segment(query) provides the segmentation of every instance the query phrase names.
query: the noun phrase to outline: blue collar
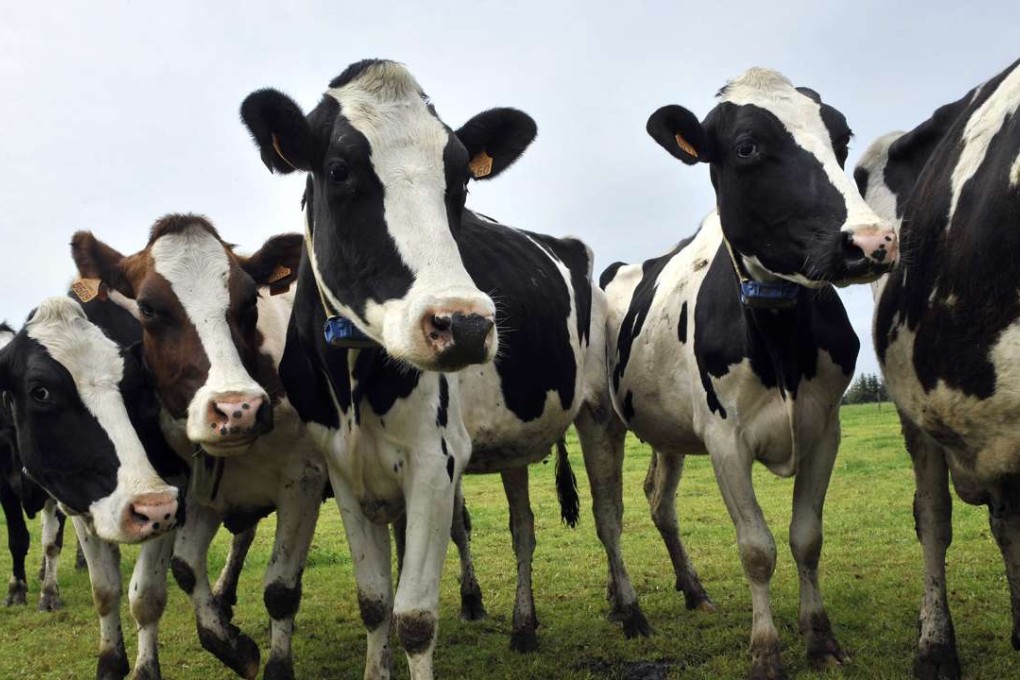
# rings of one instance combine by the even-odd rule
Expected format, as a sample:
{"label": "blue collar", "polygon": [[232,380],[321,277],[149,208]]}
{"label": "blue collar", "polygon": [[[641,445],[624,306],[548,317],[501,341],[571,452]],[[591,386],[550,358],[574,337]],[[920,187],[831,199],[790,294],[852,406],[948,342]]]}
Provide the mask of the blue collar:
{"label": "blue collar", "polygon": [[374,348],[381,347],[378,343],[357,328],[351,320],[345,317],[337,315],[328,317],[323,327],[324,338],[329,346],[344,349],[353,349]]}
{"label": "blue collar", "polygon": [[789,309],[796,306],[800,285],[788,282],[760,282],[752,280],[742,280],[740,284],[740,300],[744,306],[757,309]]}

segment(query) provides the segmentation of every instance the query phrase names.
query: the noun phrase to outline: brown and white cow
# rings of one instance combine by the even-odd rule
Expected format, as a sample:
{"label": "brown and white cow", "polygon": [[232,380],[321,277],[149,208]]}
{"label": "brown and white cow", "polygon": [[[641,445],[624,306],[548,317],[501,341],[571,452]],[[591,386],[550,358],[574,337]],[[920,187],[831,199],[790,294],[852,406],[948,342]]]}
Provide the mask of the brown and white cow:
{"label": "brown and white cow", "polygon": [[246,258],[235,253],[204,216],[177,214],[156,221],[145,249],[125,257],[87,232],[75,233],[71,247],[81,276],[96,279],[135,302],[142,327],[143,356],[162,404],[162,427],[175,451],[191,463],[191,485],[186,500],[186,524],[179,529],[171,568],[178,583],[192,598],[201,644],[243,677],[254,677],[259,669],[259,650],[253,641],[230,623],[229,615],[210,587],[206,565],[208,546],[221,523],[235,533],[252,528],[259,518],[277,511],[276,539],[265,578],[265,603],[271,619],[271,652],[264,671],[267,678],[292,677],[291,636],[300,598],[300,579],[326,485],[325,463],[285,396],[277,373],[293,298],[285,292],[296,273],[302,245],[300,234],[271,237],[259,251]]}

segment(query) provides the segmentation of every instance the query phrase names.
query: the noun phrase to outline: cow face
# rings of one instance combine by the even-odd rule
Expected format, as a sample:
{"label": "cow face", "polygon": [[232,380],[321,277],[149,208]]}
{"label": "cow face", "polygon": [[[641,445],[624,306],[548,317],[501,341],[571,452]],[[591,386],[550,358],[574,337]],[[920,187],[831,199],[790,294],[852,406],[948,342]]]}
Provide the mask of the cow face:
{"label": "cow face", "polygon": [[259,436],[273,430],[272,408],[283,395],[273,367],[260,349],[264,340],[257,327],[261,286],[284,290],[295,277],[303,240],[298,234],[273,237],[256,253],[247,259],[234,253],[205,218],[193,215],[171,215],[156,221],[146,249],[126,258],[85,231],[74,234],[72,252],[82,277],[101,279],[111,287],[137,302],[145,361],[166,411],[176,420],[184,421],[188,440],[201,445],[210,455],[233,456],[247,451]]}
{"label": "cow face", "polygon": [[891,268],[897,260],[898,244],[894,230],[867,206],[843,170],[851,134],[844,116],[807,88],[794,88],[786,78],[771,70],[752,68],[720,91],[720,102],[701,123],[690,111],[678,106],[664,106],[649,118],[647,129],[650,135],[671,154],[688,164],[709,162],[724,234],[752,277],[761,280],[782,279],[813,288],[829,283],[845,284],[872,280]]}
{"label": "cow face", "polygon": [[445,126],[412,76],[402,65],[384,61],[358,62],[333,81],[318,106],[306,117],[292,100],[275,90],[260,90],[247,97],[240,112],[270,170],[286,173],[296,170],[309,172],[305,197],[308,255],[319,291],[314,302],[351,318],[362,331],[383,345],[390,355],[421,369],[450,371],[492,360],[498,348],[494,302],[474,285],[462,262],[456,241],[469,180],[493,178],[517,159],[535,136],[535,124],[526,114],[510,109],[494,109],[478,115],[455,133]]}
{"label": "cow face", "polygon": [[68,513],[87,515],[98,537],[115,542],[138,542],[175,527],[178,490],[161,479],[151,464],[138,433],[147,424],[155,424],[159,407],[145,384],[141,368],[131,353],[122,350],[86,319],[79,305],[64,297],[45,300],[28,320],[25,327],[0,353],[0,390],[10,395],[21,460],[28,475],[54,497]]}

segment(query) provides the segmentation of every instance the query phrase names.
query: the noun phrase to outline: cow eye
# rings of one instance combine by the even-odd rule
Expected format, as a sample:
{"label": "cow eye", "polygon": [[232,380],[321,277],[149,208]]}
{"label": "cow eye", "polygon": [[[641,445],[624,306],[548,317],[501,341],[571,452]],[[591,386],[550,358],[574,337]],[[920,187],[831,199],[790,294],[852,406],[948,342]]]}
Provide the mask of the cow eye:
{"label": "cow eye", "polygon": [[735,146],[735,151],[738,157],[743,158],[750,158],[756,154],[758,150],[756,143],[750,139],[741,139]]}
{"label": "cow eye", "polygon": [[37,402],[43,404],[48,404],[50,399],[50,394],[48,388],[41,386],[35,386],[30,391],[30,397]]}
{"label": "cow eye", "polygon": [[349,177],[349,166],[343,162],[337,162],[329,167],[328,174],[330,181],[334,183],[343,183],[347,181]]}
{"label": "cow eye", "polygon": [[139,302],[137,306],[140,315],[145,319],[151,319],[155,317],[155,312],[153,308],[148,303],[144,302]]}

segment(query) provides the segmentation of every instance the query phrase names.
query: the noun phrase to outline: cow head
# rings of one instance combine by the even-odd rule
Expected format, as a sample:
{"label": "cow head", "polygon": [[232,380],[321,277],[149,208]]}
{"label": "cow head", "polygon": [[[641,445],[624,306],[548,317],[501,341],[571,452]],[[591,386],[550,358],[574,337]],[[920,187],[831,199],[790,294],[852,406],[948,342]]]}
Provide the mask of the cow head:
{"label": "cow head", "polygon": [[709,163],[724,235],[750,275],[757,280],[784,280],[810,287],[871,281],[892,267],[898,258],[898,243],[893,229],[869,208],[843,170],[851,134],[844,115],[821,100],[818,94],[806,88],[795,88],[781,73],[753,67],[721,90],[718,104],[701,123],[692,112],[679,106],[666,106],[653,113],[646,126],[650,135],[672,155],[687,164]]}
{"label": "cow head", "polygon": [[391,356],[424,370],[457,370],[469,364],[491,361],[498,348],[494,301],[477,289],[462,263],[456,241],[469,180],[494,178],[518,158],[535,136],[535,124],[526,114],[512,109],[493,109],[477,115],[455,133],[442,122],[419,85],[403,65],[385,61],[365,61],[353,65],[332,81],[319,104],[306,117],[296,103],[276,90],[259,90],[246,97],[240,112],[269,170],[284,173],[296,170],[308,172],[305,206],[309,261],[327,314],[339,311],[385,348]]}
{"label": "cow head", "polygon": [[156,473],[139,433],[158,428],[158,403],[146,384],[141,367],[132,353],[122,350],[97,327],[88,322],[78,304],[62,296],[44,301],[29,319],[22,331],[0,352],[0,390],[10,395],[21,461],[29,476],[60,502],[68,513],[86,515],[100,538],[116,542],[138,542],[176,527],[179,492]]}
{"label": "cow head", "polygon": [[185,423],[187,438],[217,457],[235,455],[246,452],[259,436],[273,430],[273,405],[283,396],[274,368],[261,350],[264,338],[257,327],[262,287],[284,290],[295,277],[303,243],[299,233],[272,237],[256,254],[245,258],[233,252],[204,217],[193,215],[169,215],[154,223],[146,249],[125,257],[87,232],[78,232],[72,239],[72,253],[82,277],[97,278],[137,302],[146,366],[153,376],[157,392],[169,416]]}

